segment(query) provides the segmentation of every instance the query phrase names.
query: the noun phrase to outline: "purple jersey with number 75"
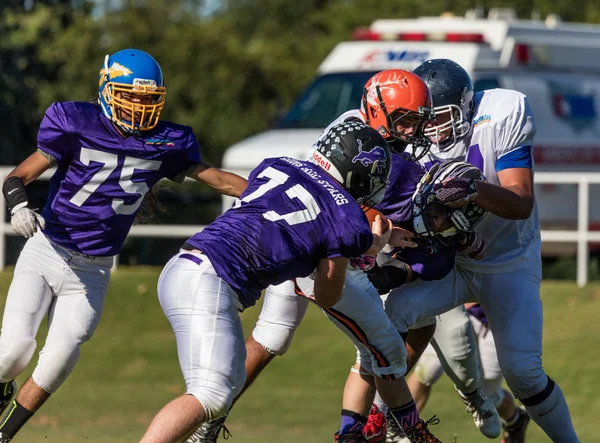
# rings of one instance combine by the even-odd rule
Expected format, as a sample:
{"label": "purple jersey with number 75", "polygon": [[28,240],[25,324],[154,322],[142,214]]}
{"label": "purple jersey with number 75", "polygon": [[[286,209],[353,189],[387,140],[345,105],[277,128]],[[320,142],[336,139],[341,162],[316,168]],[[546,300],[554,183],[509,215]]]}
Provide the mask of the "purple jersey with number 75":
{"label": "purple jersey with number 75", "polygon": [[44,234],[55,243],[75,251],[94,256],[110,256],[118,254],[129,231],[145,194],[162,178],[180,181],[188,170],[201,161],[199,147],[191,128],[161,120],[154,129],[144,132],[142,136],[123,138],[95,104],[80,102],[61,102],[52,104],[48,109],[40,126],[38,137],[38,149],[55,159],[57,169],[50,181],[50,189],[47,201],[42,213],[46,223]]}
{"label": "purple jersey with number 75", "polygon": [[373,238],[368,221],[362,209],[338,182],[313,163],[284,157],[267,159],[251,172],[247,189],[230,209],[203,230],[187,240],[187,244],[204,252],[209,258],[218,276],[228,283],[240,296],[240,300],[245,308],[254,305],[266,287],[299,277],[305,277],[311,274],[321,259],[343,256],[348,258],[361,256],[372,244]]}

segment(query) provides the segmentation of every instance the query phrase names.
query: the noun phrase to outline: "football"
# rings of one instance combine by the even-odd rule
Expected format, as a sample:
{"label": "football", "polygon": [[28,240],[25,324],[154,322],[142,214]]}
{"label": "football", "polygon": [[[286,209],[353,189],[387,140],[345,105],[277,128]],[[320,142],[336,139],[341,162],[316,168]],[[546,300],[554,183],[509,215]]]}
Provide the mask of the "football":
{"label": "football", "polygon": [[369,221],[369,223],[372,227],[372,223],[374,222],[377,215],[380,215],[384,222],[384,224],[388,222],[386,218],[381,212],[376,209],[367,207],[366,206],[362,206],[363,210]]}

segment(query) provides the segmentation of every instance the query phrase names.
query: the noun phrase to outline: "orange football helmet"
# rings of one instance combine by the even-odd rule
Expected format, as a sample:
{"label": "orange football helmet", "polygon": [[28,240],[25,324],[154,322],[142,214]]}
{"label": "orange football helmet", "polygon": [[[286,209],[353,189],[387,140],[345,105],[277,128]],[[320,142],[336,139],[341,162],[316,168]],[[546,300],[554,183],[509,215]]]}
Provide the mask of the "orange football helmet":
{"label": "orange football helmet", "polygon": [[431,141],[424,133],[425,129],[435,118],[431,95],[425,82],[418,76],[411,72],[399,69],[388,69],[380,72],[371,77],[364,87],[360,110],[365,122],[385,137],[393,151],[402,154],[410,144],[412,149],[409,156],[412,161],[416,161],[424,156],[429,150],[431,146]]}

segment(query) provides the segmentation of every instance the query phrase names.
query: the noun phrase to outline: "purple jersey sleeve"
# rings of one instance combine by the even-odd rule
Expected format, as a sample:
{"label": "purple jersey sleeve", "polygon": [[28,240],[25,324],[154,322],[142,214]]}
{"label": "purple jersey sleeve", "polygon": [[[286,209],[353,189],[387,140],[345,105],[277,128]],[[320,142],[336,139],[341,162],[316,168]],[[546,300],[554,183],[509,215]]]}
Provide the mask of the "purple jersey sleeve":
{"label": "purple jersey sleeve", "polygon": [[68,116],[63,103],[53,103],[47,110],[39,128],[37,144],[38,148],[55,159],[58,164],[71,161],[72,153],[70,140],[72,129]]}
{"label": "purple jersey sleeve", "polygon": [[191,128],[187,126],[186,131],[187,138],[185,138],[184,147],[181,151],[180,157],[180,161],[169,164],[169,169],[165,171],[166,178],[179,183],[183,182],[187,174],[197,165],[202,162],[200,151],[200,147]]}
{"label": "purple jersey sleeve", "polygon": [[394,223],[399,224],[410,219],[412,215],[412,198],[417,186],[425,171],[418,163],[408,161],[398,154],[392,154],[392,165],[389,180],[389,184],[386,190],[382,202],[375,207]]}

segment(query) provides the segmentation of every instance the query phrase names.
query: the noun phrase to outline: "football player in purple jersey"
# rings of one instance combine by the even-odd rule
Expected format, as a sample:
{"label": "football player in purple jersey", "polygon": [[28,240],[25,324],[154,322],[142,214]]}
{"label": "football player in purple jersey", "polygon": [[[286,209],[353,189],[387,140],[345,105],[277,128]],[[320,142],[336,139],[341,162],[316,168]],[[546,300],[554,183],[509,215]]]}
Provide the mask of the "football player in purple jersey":
{"label": "football player in purple jersey", "polygon": [[[91,338],[100,319],[114,256],[118,254],[147,192],[163,177],[180,183],[186,176],[207,184],[222,193],[238,197],[248,185],[246,180],[203,163],[198,145],[191,127],[160,120],[166,93],[160,65],[148,53],[135,49],[125,49],[105,58],[99,77],[99,104],[80,102],[55,102],[48,108],[39,128],[37,150],[12,171],[4,182],[3,192],[11,214],[11,223],[15,232],[28,238],[16,265],[5,308],[0,339],[0,412],[8,409],[7,418],[0,427],[0,443],[8,442],[71,373],[78,359],[80,345]],[[48,200],[40,216],[29,207],[26,186],[51,167],[57,169],[50,181]],[[47,314],[49,321],[48,335],[33,373],[18,392],[14,380],[30,362],[36,347],[36,335],[41,322]]]}
{"label": "football player in purple jersey", "polygon": [[180,365],[186,385],[186,393],[166,405],[156,416],[142,439],[144,443],[174,442],[186,437],[202,423],[219,417],[228,411],[234,398],[245,385],[245,346],[239,312],[255,304],[264,289],[298,277],[313,276],[315,302],[327,309],[341,300],[349,258],[376,254],[388,241],[392,232],[391,223],[377,216],[372,230],[360,204],[372,207],[383,197],[391,166],[391,155],[387,143],[379,133],[361,122],[352,122],[333,127],[329,132],[330,143],[322,146],[321,158],[306,162],[285,157],[266,159],[250,173],[248,188],[229,210],[202,231],[189,238],[164,268],[159,280],[158,293],[161,305],[175,332]]}

